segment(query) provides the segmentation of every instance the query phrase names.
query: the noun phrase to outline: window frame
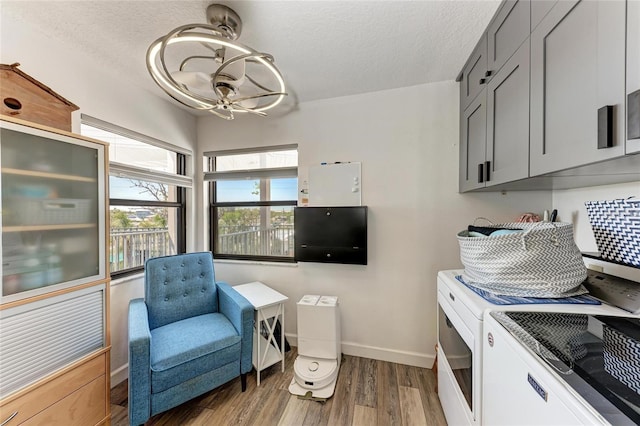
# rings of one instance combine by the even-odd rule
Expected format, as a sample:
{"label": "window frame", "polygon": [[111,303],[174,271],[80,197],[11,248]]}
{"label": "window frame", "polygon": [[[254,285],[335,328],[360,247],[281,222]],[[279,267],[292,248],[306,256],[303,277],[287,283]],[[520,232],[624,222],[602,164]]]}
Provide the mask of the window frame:
{"label": "window frame", "polygon": [[[109,199],[109,207],[113,206],[152,207],[159,207],[176,208],[176,254],[181,254],[186,253],[186,187],[176,186],[176,201],[161,201],[145,200],[123,199]],[[124,269],[109,273],[112,279],[122,278],[131,275],[144,271],[144,265],[132,268]],[[177,173],[184,175],[184,170],[186,163],[186,157],[184,154],[176,153],[177,157]]]}
{"label": "window frame", "polygon": [[[217,214],[219,208],[232,207],[276,207],[280,206],[295,207],[298,205],[298,200],[264,201],[239,201],[217,202],[217,180],[208,181],[209,207],[209,247],[214,259],[227,260],[252,261],[284,263],[296,263],[294,255],[290,256],[252,255],[218,253],[217,222]],[[250,153],[270,152],[288,149],[297,149],[297,145],[284,145],[280,146],[276,146],[212,152],[205,152],[204,155],[207,159],[208,171],[216,171],[216,158],[219,156]],[[296,164],[296,179],[298,178],[297,171],[298,166]],[[268,169],[251,169],[254,170],[270,170]]]}
{"label": "window frame", "polygon": [[[176,201],[163,201],[132,199],[109,198],[108,203],[109,211],[111,206],[136,207],[162,207],[176,209],[175,245],[177,254],[186,253],[186,221],[187,187],[175,184]],[[176,175],[187,177],[187,151],[138,133],[104,121],[81,114],[81,124],[126,137],[149,145],[154,146],[173,152],[176,156]],[[109,271],[111,279],[124,278],[144,271],[144,265],[115,271]],[[148,171],[149,176],[153,175],[154,171]],[[143,176],[135,179],[146,180]],[[109,224],[109,234],[111,234],[111,228]],[[165,172],[157,172],[162,175]]]}

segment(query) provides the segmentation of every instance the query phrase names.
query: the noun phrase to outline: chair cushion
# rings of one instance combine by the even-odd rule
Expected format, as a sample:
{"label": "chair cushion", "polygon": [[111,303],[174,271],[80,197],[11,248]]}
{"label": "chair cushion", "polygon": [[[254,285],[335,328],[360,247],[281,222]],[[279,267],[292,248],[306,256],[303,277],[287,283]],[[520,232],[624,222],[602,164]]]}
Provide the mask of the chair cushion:
{"label": "chair cushion", "polygon": [[212,313],[186,319],[151,330],[151,345],[150,349],[152,393],[160,392],[185,381],[240,359],[240,337],[231,323],[222,313]]}
{"label": "chair cushion", "polygon": [[145,264],[145,300],[148,310],[150,328],[153,329],[191,317],[205,314],[218,312],[217,289],[211,253],[207,252],[159,257],[148,259]]}

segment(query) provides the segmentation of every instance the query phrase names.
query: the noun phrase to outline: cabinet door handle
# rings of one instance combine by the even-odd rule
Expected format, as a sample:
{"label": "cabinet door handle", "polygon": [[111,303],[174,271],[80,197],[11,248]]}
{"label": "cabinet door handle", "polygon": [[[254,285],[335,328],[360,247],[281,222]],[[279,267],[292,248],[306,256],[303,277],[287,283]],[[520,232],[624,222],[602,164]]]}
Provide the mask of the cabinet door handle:
{"label": "cabinet door handle", "polygon": [[488,182],[490,181],[490,168],[491,162],[489,161],[485,161],[485,181]]}
{"label": "cabinet door handle", "polygon": [[18,411],[15,411],[6,419],[1,423],[0,422],[0,426],[4,426],[5,425],[13,419],[18,413]]}
{"label": "cabinet door handle", "polygon": [[486,78],[482,78],[479,80],[479,84],[482,85],[486,83]]}
{"label": "cabinet door handle", "polygon": [[491,70],[487,70],[485,73],[485,77],[490,77],[493,73],[493,71]]}
{"label": "cabinet door handle", "polygon": [[635,91],[627,95],[627,139],[640,139],[640,90]]}
{"label": "cabinet door handle", "polygon": [[614,106],[608,105],[598,109],[597,149],[604,149],[613,147],[613,124]]}
{"label": "cabinet door handle", "polygon": [[483,163],[479,163],[481,164],[478,164],[478,183],[483,183],[484,181],[484,173],[483,168],[484,164]]}

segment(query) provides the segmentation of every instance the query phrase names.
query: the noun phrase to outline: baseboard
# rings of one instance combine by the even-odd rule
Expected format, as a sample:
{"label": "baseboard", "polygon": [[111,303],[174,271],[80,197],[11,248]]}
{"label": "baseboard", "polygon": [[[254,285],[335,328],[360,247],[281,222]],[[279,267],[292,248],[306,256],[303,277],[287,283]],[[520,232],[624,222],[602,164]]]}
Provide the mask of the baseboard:
{"label": "baseboard", "polygon": [[[343,341],[341,345],[343,354],[349,355],[408,365],[431,369],[435,359],[435,354],[426,354],[406,351],[402,351],[386,348],[363,345],[356,343]],[[297,335],[284,333],[290,345],[297,346]]]}
{"label": "baseboard", "polygon": [[[435,359],[435,355],[418,353],[406,351],[401,351],[385,348],[363,345],[351,342],[346,342],[342,341],[342,352],[347,355],[355,356],[408,365],[431,369]],[[128,363],[111,372],[111,386],[112,388],[128,378]],[[285,333],[287,340],[291,346],[297,346],[297,335]]]}
{"label": "baseboard", "polygon": [[120,367],[115,370],[111,371],[110,378],[110,385],[112,389],[114,387],[128,378],[128,363]]}

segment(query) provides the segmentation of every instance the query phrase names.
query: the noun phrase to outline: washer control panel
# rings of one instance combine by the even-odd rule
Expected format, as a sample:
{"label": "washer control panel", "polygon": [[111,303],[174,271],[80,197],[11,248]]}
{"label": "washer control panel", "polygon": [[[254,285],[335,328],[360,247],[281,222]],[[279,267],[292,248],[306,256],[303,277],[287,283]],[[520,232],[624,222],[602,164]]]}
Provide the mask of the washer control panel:
{"label": "washer control panel", "polygon": [[587,280],[583,283],[591,295],[609,304],[613,305],[637,315],[640,314],[640,283],[638,282],[588,269],[588,275]]}

